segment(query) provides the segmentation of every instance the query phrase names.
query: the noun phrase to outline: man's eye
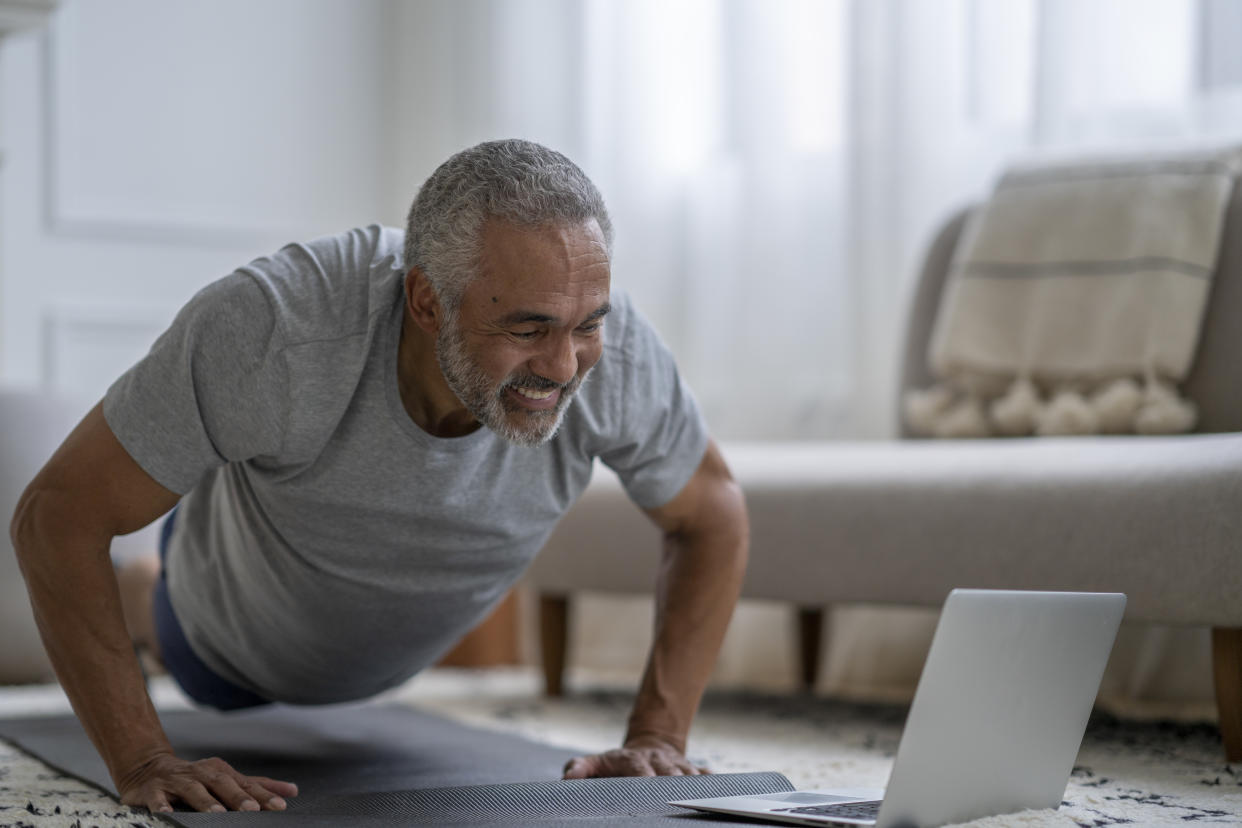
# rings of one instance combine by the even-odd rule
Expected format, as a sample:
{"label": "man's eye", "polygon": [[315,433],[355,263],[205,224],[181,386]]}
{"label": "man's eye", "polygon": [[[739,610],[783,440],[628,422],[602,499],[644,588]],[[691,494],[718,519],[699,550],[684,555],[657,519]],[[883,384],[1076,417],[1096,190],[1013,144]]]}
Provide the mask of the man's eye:
{"label": "man's eye", "polygon": [[578,330],[581,333],[590,334],[599,331],[602,326],[602,322],[593,322],[579,327]]}
{"label": "man's eye", "polygon": [[509,333],[517,339],[529,340],[534,338],[538,335],[539,331],[537,330],[514,330]]}

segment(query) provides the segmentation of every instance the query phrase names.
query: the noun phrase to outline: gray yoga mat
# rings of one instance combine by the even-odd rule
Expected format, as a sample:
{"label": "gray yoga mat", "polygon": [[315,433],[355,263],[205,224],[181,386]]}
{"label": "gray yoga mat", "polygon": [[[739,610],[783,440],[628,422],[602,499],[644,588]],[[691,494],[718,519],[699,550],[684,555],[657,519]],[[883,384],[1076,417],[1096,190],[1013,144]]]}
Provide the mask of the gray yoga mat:
{"label": "gray yoga mat", "polygon": [[[406,708],[374,705],[303,708],[276,706],[227,714],[203,711],[165,713],[160,717],[178,754],[184,758],[220,756],[244,772],[297,782],[301,791],[285,812],[206,814],[180,811],[164,819],[188,827],[278,822],[310,828],[333,826],[509,825],[526,823],[553,826],[587,821],[596,826],[666,824],[670,821],[734,822],[728,818],[696,815],[666,804],[668,799],[793,790],[788,780],[780,774],[738,774],[636,779],[559,780],[562,765],[580,752],[538,744],[516,737],[469,727]],[[0,735],[56,768],[116,795],[107,771],[75,717],[0,719]]]}

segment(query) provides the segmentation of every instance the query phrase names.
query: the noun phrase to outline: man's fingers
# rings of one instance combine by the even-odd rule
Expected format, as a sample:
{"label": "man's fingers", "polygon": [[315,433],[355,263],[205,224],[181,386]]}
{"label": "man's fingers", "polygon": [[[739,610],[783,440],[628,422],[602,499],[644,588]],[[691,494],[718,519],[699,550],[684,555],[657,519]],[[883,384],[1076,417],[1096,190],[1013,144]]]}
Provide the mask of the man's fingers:
{"label": "man's fingers", "polygon": [[653,771],[654,775],[665,776],[678,776],[685,775],[682,769],[678,764],[659,754],[655,754],[647,758],[647,763]]}
{"label": "man's fingers", "polygon": [[686,775],[698,775],[709,774],[712,772],[704,765],[699,765],[687,758],[683,758],[680,763]]}
{"label": "man's fingers", "polygon": [[121,774],[118,788],[125,804],[144,806],[154,813],[172,811],[171,802],[179,802],[197,811],[281,811],[287,808],[286,796],[297,796],[298,788],[294,783],[262,777],[246,776],[218,757],[192,761],[182,760],[171,754],[157,756],[127,774]]}
{"label": "man's fingers", "polygon": [[707,768],[696,765],[679,753],[667,750],[656,750],[624,748],[590,756],[574,758],[565,765],[563,775],[564,779],[617,776],[672,776],[695,775],[711,773]]}
{"label": "man's fingers", "polygon": [[643,773],[643,776],[682,776],[681,768],[677,768],[677,762],[670,756],[651,752],[651,754],[641,754],[635,757],[635,766],[642,768],[651,768],[651,774]]}
{"label": "man's fingers", "polygon": [[176,787],[173,792],[187,805],[197,811],[204,812],[222,812],[228,809],[212,796],[204,785],[197,781],[186,781]]}
{"label": "man's fingers", "polygon": [[590,762],[585,756],[578,756],[565,763],[565,769],[561,776],[567,780],[584,780],[589,777],[594,773],[594,763]]}
{"label": "man's fingers", "polygon": [[261,800],[263,809],[275,811],[284,811],[287,807],[287,803],[284,798],[277,796],[270,796],[265,800]]}
{"label": "man's fingers", "polygon": [[171,813],[173,809],[167,797],[163,791],[156,790],[148,797],[145,805],[151,813]]}
{"label": "man's fingers", "polygon": [[590,778],[599,775],[598,757],[576,757],[568,762],[565,766],[563,773],[563,779],[579,779]]}
{"label": "man's fingers", "polygon": [[237,773],[236,777],[238,784],[246,791],[249,799],[256,803],[256,808],[247,808],[243,806],[238,810],[256,810],[260,809],[273,810],[284,810],[287,804],[284,799],[264,785],[255,777],[247,777]]}
{"label": "man's fingers", "polygon": [[288,807],[285,797],[297,796],[298,789],[296,784],[259,776],[253,776],[247,777],[238,775],[243,785],[265,810],[284,810]]}
{"label": "man's fingers", "polygon": [[217,799],[226,805],[230,810],[245,811],[257,811],[261,809],[259,802],[251,792],[244,778],[236,778],[233,774],[221,773],[210,778],[211,785],[210,789]]}
{"label": "man's fingers", "polygon": [[569,761],[564,768],[563,779],[618,776],[678,776],[711,773],[707,768],[696,765],[679,753],[669,750],[656,750],[629,748],[623,748],[585,757],[578,757]]}
{"label": "man's fingers", "polygon": [[624,749],[618,752],[618,760],[616,768],[622,775],[647,777],[661,775],[655,764],[657,757],[653,756],[647,756],[643,752]]}
{"label": "man's fingers", "polygon": [[250,776],[249,779],[256,782],[272,794],[282,797],[296,797],[298,794],[298,786],[293,783],[260,776]]}

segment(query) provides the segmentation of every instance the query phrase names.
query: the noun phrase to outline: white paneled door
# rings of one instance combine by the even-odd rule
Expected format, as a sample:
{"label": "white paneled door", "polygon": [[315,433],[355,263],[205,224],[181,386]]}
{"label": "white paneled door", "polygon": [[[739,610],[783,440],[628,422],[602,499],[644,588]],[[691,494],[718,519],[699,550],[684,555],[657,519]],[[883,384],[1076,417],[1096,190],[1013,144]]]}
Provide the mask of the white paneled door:
{"label": "white paneled door", "polygon": [[69,1],[60,7],[41,30],[20,31],[0,43],[0,384],[47,387],[90,404],[148,345],[194,291],[250,259],[286,243],[385,218],[384,167],[387,101],[384,49],[387,2],[347,0],[222,0],[208,4],[171,4],[150,0],[113,0],[103,3]]}
{"label": "white paneled door", "polygon": [[[228,0],[189,4],[145,0],[0,2],[0,392],[42,390],[66,398],[74,419],[98,401],[113,380],[140,358],[193,292],[253,258],[289,242],[385,219],[388,97],[385,50],[388,0]],[[151,530],[113,546],[121,556],[152,548]]]}

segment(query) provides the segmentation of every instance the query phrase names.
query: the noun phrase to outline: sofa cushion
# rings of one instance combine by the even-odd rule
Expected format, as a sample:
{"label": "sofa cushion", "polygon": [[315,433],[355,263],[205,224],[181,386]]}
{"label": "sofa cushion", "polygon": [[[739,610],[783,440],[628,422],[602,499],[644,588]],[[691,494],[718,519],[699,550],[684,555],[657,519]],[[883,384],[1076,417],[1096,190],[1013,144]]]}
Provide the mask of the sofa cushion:
{"label": "sofa cushion", "polygon": [[[1125,592],[1129,597],[1128,617],[1173,623],[1242,626],[1242,567],[1239,563],[1242,529],[1242,434],[1165,437],[1109,437],[922,442],[726,444],[721,447],[746,496],[751,520],[751,558],[743,595],[816,606],[845,602],[939,605],[953,587]],[[615,478],[601,467],[581,500],[562,521],[530,571],[531,582],[545,593],[587,590],[647,592],[653,588],[660,551],[659,532],[627,500]]]}

